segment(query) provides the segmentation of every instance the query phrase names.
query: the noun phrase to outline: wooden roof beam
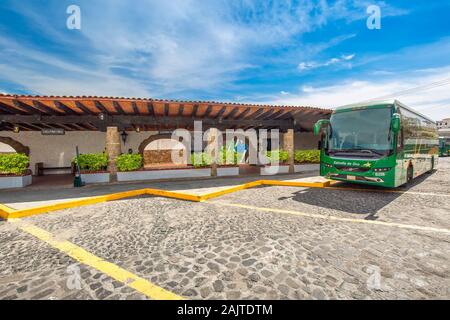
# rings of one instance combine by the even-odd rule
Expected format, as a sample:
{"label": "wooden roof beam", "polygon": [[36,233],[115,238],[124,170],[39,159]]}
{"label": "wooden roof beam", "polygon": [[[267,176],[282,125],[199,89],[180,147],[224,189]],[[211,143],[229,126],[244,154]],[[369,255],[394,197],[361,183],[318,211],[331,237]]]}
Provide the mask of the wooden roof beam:
{"label": "wooden roof beam", "polygon": [[93,115],[94,113],[88,108],[83,104],[81,102],[77,101],[75,103],[78,108],[82,110],[85,114],[89,115]]}
{"label": "wooden roof beam", "polygon": [[227,108],[228,107],[224,106],[222,108],[215,117],[215,119],[217,119],[221,120],[223,115],[225,112]]}
{"label": "wooden roof beam", "polygon": [[33,103],[34,108],[43,113],[48,114],[52,114],[54,115],[61,114],[59,113],[53,109],[45,105],[39,101],[37,100],[32,100],[32,105]]}
{"label": "wooden roof beam", "polygon": [[239,110],[236,106],[225,118],[226,119],[234,119],[234,118],[236,114]]}
{"label": "wooden roof beam", "polygon": [[245,119],[245,118],[247,115],[251,110],[252,109],[248,108],[246,109],[234,118],[235,119]]}
{"label": "wooden roof beam", "polygon": [[132,105],[133,110],[134,114],[139,115],[140,115],[139,108],[138,110],[137,104],[134,100],[131,105]]}
{"label": "wooden roof beam", "polygon": [[274,109],[270,109],[272,110],[269,110],[256,117],[257,120],[269,118],[274,112],[275,114],[275,110]]}
{"label": "wooden roof beam", "polygon": [[99,113],[109,114],[109,112],[100,101],[96,100],[94,101],[95,107],[101,112]]}
{"label": "wooden roof beam", "polygon": [[148,112],[149,115],[153,117],[155,116],[153,104],[152,102],[147,102],[146,104]]}
{"label": "wooden roof beam", "polygon": [[178,117],[182,117],[184,112],[184,104],[180,104],[179,110],[178,113]]}
{"label": "wooden roof beam", "polygon": [[1,111],[8,114],[14,114],[14,111],[12,110],[10,109],[12,108],[7,105],[1,102],[0,103],[0,111]]}
{"label": "wooden roof beam", "polygon": [[36,110],[28,105],[27,105],[23,103],[18,100],[14,99],[13,101],[12,99],[13,107],[21,113],[24,114],[35,114],[36,112]]}
{"label": "wooden roof beam", "polygon": [[247,118],[251,119],[256,120],[260,114],[261,115],[264,111],[264,109],[258,109],[257,111],[252,114]]}
{"label": "wooden roof beam", "polygon": [[[0,114],[0,121],[4,121],[14,123],[36,123],[34,122],[53,124],[72,124],[89,123],[98,127],[110,125],[125,126],[131,127],[132,124],[143,125],[157,126],[162,122],[158,119],[153,117],[144,117],[137,115],[125,115],[109,116],[103,121],[96,115],[63,115],[59,116],[47,115],[14,115]],[[222,119],[218,122],[217,119],[205,118],[201,117],[192,119],[187,117],[171,117],[167,118],[174,127],[177,123],[185,125],[192,125],[194,121],[201,121],[206,125],[220,125],[228,127],[235,126],[271,126],[292,127],[294,121],[289,119],[285,120],[272,120],[236,119]]]}
{"label": "wooden roof beam", "polygon": [[79,114],[61,102],[57,100],[55,100],[54,103],[55,107],[60,110],[66,113],[72,115],[74,115]]}
{"label": "wooden roof beam", "polygon": [[208,105],[208,106],[203,116],[205,118],[207,118],[211,113],[213,108],[212,105]]}
{"label": "wooden roof beam", "polygon": [[123,109],[119,102],[115,101],[113,101],[113,106],[117,114],[122,115],[126,114],[126,113]]}
{"label": "wooden roof beam", "polygon": [[199,109],[199,105],[197,104],[196,104],[193,106],[193,110],[191,116],[193,118],[197,117],[198,109]]}

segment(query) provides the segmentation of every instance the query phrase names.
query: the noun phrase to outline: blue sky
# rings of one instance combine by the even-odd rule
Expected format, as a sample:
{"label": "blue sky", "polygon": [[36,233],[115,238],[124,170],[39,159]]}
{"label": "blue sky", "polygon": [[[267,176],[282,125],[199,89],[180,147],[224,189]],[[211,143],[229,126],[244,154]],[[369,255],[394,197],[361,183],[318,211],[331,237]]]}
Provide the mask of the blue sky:
{"label": "blue sky", "polygon": [[[207,100],[330,107],[367,100],[450,78],[450,2],[445,0],[429,1],[382,1],[348,0],[326,1],[195,0],[137,0],[133,1],[107,0],[45,0],[3,0],[0,5],[0,92],[21,94],[118,96],[164,98],[191,100]],[[450,116],[450,85],[397,97],[402,101],[436,119]],[[81,30],[70,30],[66,28],[67,8],[71,3],[81,7]],[[366,25],[368,6],[375,4],[381,8],[381,30],[369,30]]]}

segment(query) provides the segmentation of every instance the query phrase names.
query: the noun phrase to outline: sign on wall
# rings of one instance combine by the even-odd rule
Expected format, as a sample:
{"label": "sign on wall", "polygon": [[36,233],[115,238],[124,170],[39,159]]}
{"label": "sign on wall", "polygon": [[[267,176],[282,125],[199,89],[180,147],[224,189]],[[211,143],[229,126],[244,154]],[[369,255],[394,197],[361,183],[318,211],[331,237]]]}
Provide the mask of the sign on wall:
{"label": "sign on wall", "polygon": [[42,135],[65,135],[65,130],[61,128],[52,128],[50,129],[42,129],[41,132]]}

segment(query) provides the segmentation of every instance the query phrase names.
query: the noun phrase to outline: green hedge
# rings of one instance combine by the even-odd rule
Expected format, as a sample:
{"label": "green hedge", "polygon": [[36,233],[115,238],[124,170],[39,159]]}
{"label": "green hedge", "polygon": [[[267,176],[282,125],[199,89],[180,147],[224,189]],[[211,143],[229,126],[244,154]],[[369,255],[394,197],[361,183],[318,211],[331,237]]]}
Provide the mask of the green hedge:
{"label": "green hedge", "polygon": [[[108,162],[108,158],[106,154],[104,153],[100,153],[96,154],[80,154],[78,160],[79,160],[79,164],[80,170],[91,171],[99,171],[106,170],[107,168]],[[73,160],[73,163],[77,164],[77,159],[76,156]]]}
{"label": "green hedge", "polygon": [[143,158],[141,154],[121,154],[116,160],[116,164],[119,171],[135,171],[141,169],[143,166]]}
{"label": "green hedge", "polygon": [[230,150],[229,148],[227,151],[226,147],[221,147],[223,148],[219,151],[219,155],[217,163],[220,165],[237,165],[238,163],[238,153],[234,151],[234,148]]}
{"label": "green hedge", "polygon": [[12,154],[0,154],[0,174],[10,174],[19,175],[24,174],[27,169],[29,165],[29,158],[27,155],[19,153],[14,153]]}
{"label": "green hedge", "polygon": [[320,163],[320,150],[296,150],[294,156],[295,163],[301,164],[304,163],[310,163],[314,164],[316,163]]}
{"label": "green hedge", "polygon": [[272,151],[268,151],[266,155],[268,159],[269,159],[271,163],[275,162],[282,163],[287,163],[289,159],[289,154],[287,151],[283,150],[274,150]]}
{"label": "green hedge", "polygon": [[212,162],[211,158],[208,153],[202,152],[198,152],[196,153],[192,153],[191,156],[191,163],[194,167],[198,168],[202,167],[206,167],[210,166]]}

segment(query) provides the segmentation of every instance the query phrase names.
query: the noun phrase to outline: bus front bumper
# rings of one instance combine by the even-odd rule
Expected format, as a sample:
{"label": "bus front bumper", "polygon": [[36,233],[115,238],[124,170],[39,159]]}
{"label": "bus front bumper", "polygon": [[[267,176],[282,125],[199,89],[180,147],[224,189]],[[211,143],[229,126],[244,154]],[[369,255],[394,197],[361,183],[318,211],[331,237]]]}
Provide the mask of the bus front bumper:
{"label": "bus front bumper", "polygon": [[328,174],[326,177],[330,179],[340,180],[345,181],[367,182],[372,183],[383,183],[385,182],[382,178],[378,177],[371,177],[359,176],[343,174]]}

